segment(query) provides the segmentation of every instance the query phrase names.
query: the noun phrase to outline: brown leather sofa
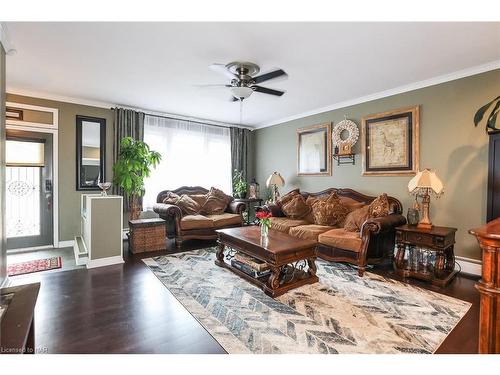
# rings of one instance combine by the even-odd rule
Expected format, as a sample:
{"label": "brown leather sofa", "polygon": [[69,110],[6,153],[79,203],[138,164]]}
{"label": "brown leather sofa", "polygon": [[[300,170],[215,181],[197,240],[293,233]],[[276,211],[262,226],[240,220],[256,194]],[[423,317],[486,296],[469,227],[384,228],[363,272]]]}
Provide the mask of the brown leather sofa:
{"label": "brown leather sofa", "polygon": [[245,203],[231,201],[228,205],[224,213],[216,215],[203,215],[199,214],[191,215],[183,215],[182,210],[176,205],[163,203],[165,197],[171,192],[179,195],[186,194],[196,200],[210,191],[200,186],[190,187],[183,186],[175,190],[165,190],[159,193],[157,197],[157,202],[153,208],[154,212],[158,213],[160,217],[166,221],[167,238],[175,238],[176,244],[179,248],[184,240],[195,239],[201,239],[212,240],[217,238],[215,230],[223,228],[238,227],[243,225],[243,220],[242,213],[246,207]]}
{"label": "brown leather sofa", "polygon": [[[388,197],[391,213],[387,216],[369,219],[364,222],[359,232],[349,232],[341,228],[317,225],[304,219],[295,219],[287,218],[278,205],[268,205],[267,208],[272,212],[271,228],[302,238],[314,239],[318,241],[318,257],[328,261],[346,262],[357,265],[359,276],[363,276],[367,264],[378,264],[392,259],[395,242],[395,227],[405,224],[406,220],[402,213],[402,203],[394,197]],[[309,196],[317,197],[328,196],[333,192],[337,193],[344,205],[354,209],[371,203],[377,197],[367,196],[351,189],[342,189],[332,188],[316,193],[301,192],[305,199]]]}

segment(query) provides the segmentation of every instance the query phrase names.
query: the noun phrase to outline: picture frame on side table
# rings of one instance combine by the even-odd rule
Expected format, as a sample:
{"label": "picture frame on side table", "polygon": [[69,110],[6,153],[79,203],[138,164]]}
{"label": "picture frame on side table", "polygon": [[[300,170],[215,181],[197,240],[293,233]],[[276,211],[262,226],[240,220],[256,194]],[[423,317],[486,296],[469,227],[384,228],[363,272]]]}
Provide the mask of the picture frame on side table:
{"label": "picture frame on side table", "polygon": [[362,119],[362,160],[363,170],[362,174],[365,176],[409,176],[414,175],[418,172],[419,164],[419,106],[413,106],[367,116]]}
{"label": "picture frame on side table", "polygon": [[332,169],[332,144],[331,140],[332,130],[331,123],[326,123],[297,129],[297,176],[330,176]]}

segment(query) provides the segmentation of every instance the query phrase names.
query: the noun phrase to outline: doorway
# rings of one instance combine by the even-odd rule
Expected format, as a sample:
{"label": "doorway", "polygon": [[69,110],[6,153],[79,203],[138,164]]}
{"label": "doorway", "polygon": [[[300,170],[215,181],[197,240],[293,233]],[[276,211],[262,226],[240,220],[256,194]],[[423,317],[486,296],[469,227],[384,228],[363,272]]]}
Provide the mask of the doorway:
{"label": "doorway", "polygon": [[6,224],[7,250],[33,248],[48,248],[54,246],[53,183],[54,172],[53,167],[53,133],[8,129],[6,137]]}

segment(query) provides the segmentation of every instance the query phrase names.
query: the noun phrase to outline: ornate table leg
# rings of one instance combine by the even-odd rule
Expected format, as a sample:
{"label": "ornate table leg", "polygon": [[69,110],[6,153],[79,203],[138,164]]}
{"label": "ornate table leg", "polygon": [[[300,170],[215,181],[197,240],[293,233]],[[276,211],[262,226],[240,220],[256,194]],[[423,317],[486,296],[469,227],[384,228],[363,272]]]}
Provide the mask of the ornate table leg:
{"label": "ornate table leg", "polygon": [[310,277],[312,277],[316,276],[317,267],[316,266],[315,262],[315,258],[309,258],[308,260],[307,258],[308,269],[308,273]]}
{"label": "ornate table leg", "polygon": [[401,270],[405,269],[404,268],[404,264],[405,248],[406,246],[402,243],[398,243],[396,244],[397,248],[397,251],[396,256],[394,262],[396,269]]}
{"label": "ornate table leg", "polygon": [[448,271],[453,271],[455,267],[455,261],[454,250],[454,246],[451,246],[447,249],[446,254],[445,269]]}
{"label": "ornate table leg", "polygon": [[279,284],[280,271],[280,267],[272,267],[271,270],[271,275],[268,280],[268,285],[270,289],[274,291],[275,290],[278,288],[280,283]]}
{"label": "ornate table leg", "polygon": [[225,246],[222,242],[218,242],[216,256],[215,264],[220,266],[224,264],[224,252]]}
{"label": "ornate table leg", "polygon": [[442,250],[438,250],[436,253],[435,270],[435,275],[439,277],[439,276],[443,275],[443,273],[445,269],[445,256]]}

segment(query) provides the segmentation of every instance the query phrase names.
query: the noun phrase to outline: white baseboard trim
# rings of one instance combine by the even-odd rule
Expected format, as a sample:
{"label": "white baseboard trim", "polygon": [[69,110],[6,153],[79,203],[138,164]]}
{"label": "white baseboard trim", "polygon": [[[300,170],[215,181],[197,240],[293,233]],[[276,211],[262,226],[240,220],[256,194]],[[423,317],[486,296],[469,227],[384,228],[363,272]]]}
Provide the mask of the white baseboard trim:
{"label": "white baseboard trim", "polygon": [[93,260],[89,259],[87,263],[87,268],[93,268],[106,266],[125,263],[122,256],[114,256],[112,257],[102,258]]}
{"label": "white baseboard trim", "polygon": [[464,257],[460,257],[456,256],[456,262],[455,269],[459,270],[461,267],[461,272],[472,275],[477,276],[481,276],[482,272],[482,262],[478,260],[473,259]]}
{"label": "white baseboard trim", "polygon": [[5,288],[9,286],[10,284],[10,280],[8,276],[5,277],[7,278],[5,278],[0,286],[0,288]]}
{"label": "white baseboard trim", "polygon": [[65,241],[59,241],[59,245],[58,248],[73,247],[74,245],[74,240],[67,240]]}

